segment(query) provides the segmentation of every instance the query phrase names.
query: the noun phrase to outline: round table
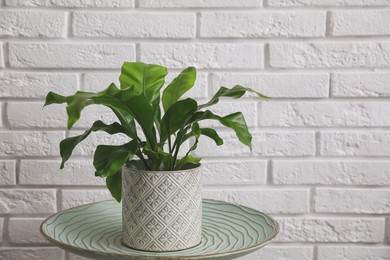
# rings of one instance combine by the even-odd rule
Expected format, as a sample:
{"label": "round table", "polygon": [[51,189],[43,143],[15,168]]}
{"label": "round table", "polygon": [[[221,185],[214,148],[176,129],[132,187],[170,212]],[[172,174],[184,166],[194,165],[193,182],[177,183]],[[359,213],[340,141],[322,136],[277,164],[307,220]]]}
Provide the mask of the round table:
{"label": "round table", "polygon": [[165,252],[161,253],[141,251],[126,247],[121,241],[122,235],[121,204],[112,200],[88,204],[62,211],[47,218],[41,225],[41,232],[45,238],[59,247],[72,253],[95,259],[115,260],[134,259],[140,260],[173,259],[233,259],[254,252],[269,243],[278,233],[279,227],[276,221],[270,216],[250,208],[221,201],[203,199],[202,232],[202,243],[194,248],[173,252]]}

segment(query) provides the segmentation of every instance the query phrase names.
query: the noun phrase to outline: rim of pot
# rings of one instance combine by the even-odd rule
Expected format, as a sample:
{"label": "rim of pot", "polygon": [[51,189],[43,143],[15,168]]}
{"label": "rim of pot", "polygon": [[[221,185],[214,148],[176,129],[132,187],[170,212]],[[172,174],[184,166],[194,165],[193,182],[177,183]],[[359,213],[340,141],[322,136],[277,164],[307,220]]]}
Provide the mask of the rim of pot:
{"label": "rim of pot", "polygon": [[123,168],[126,168],[133,171],[140,172],[147,172],[164,173],[175,173],[191,171],[195,169],[201,168],[202,166],[202,164],[198,164],[191,168],[187,168],[182,170],[152,170],[140,169],[128,167],[127,164],[124,164]]}

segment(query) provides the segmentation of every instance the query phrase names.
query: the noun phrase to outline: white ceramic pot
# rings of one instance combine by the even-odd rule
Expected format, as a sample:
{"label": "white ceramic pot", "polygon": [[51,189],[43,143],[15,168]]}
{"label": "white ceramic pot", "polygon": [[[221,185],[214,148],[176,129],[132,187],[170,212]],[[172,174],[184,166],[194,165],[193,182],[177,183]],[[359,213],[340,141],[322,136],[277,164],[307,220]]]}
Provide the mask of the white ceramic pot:
{"label": "white ceramic pot", "polygon": [[122,170],[122,208],[123,242],[128,246],[135,249],[147,251],[175,251],[190,248],[200,244],[201,237],[202,202],[201,191],[202,183],[200,166],[192,169],[176,171],[150,171],[133,169],[124,166]]}

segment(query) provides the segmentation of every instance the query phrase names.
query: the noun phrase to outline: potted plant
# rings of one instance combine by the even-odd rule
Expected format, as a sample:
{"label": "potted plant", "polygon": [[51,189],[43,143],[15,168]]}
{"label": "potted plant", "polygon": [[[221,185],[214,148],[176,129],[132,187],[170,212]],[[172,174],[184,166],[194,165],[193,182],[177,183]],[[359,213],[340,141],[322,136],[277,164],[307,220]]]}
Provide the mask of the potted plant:
{"label": "potted plant", "polygon": [[[133,62],[124,62],[119,79],[120,83],[119,89],[113,82],[106,90],[95,93],[78,91],[73,95],[67,97],[51,92],[47,95],[45,105],[67,103],[68,130],[78,121],[83,108],[92,104],[103,105],[111,109],[118,119],[118,123],[106,124],[101,121],[94,122],[91,128],[80,135],[64,139],[60,143],[60,153],[62,158],[61,169],[70,157],[74,148],[90,134],[96,131],[103,131],[111,135],[121,133],[129,136],[129,141],[122,145],[98,145],[94,154],[93,164],[96,170],[95,175],[106,178],[106,184],[111,194],[119,203],[122,199],[123,241],[127,246],[140,250],[153,251],[171,251],[180,250],[196,246],[201,242],[201,181],[200,158],[193,157],[190,152],[197,148],[199,137],[204,136],[210,138],[219,146],[224,142],[214,129],[201,127],[198,122],[209,119],[218,121],[224,126],[233,129],[240,142],[251,148],[252,138],[242,113],[238,112],[224,116],[217,115],[206,109],[219,102],[220,97],[240,98],[248,91],[256,94],[263,99],[267,97],[253,90],[238,85],[230,89],[221,87],[208,102],[200,105],[192,98],[180,99],[182,95],[193,87],[196,77],[196,69],[192,67],[184,69],[172,82],[168,84],[160,95],[168,70],[163,66]],[[193,142],[189,149],[180,158],[179,153],[183,143],[191,138]]]}

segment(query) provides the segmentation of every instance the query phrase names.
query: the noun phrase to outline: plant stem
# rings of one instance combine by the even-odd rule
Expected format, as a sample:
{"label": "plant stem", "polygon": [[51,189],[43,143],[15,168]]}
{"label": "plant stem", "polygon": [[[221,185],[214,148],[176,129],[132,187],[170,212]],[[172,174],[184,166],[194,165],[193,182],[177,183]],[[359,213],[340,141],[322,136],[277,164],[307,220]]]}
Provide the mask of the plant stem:
{"label": "plant stem", "polygon": [[182,140],[184,136],[187,132],[189,128],[188,126],[183,129],[180,129],[178,133],[178,135],[176,141],[177,143],[175,153],[172,161],[172,165],[171,170],[174,170],[177,158],[178,153],[181,145],[182,144]]}
{"label": "plant stem", "polygon": [[146,170],[150,170],[150,169],[145,158],[143,156],[142,152],[139,151],[137,154],[137,155],[141,160],[144,164]]}

